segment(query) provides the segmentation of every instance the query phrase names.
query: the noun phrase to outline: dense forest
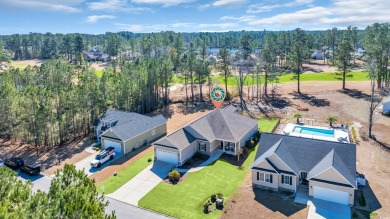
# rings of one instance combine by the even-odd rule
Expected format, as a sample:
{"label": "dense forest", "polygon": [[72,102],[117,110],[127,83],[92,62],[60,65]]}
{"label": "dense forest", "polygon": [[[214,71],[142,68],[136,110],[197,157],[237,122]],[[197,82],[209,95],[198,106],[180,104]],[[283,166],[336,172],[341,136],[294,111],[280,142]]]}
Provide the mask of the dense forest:
{"label": "dense forest", "polygon": [[[257,97],[255,101],[262,101],[268,97],[268,81],[285,72],[296,73],[298,93],[300,93],[300,76],[302,72],[302,64],[311,59],[313,52],[318,51],[324,54],[327,62],[338,67],[343,77],[343,89],[346,89],[345,78],[357,58],[370,64],[377,73],[375,78],[378,88],[382,89],[390,87],[390,74],[388,68],[390,52],[390,25],[386,23],[369,25],[364,31],[349,26],[346,30],[331,29],[324,31],[304,31],[298,28],[292,31],[229,32],[223,33],[183,33],[167,32],[136,34],[128,32],[110,33],[97,35],[79,34],[47,34],[32,33],[24,35],[17,34],[1,36],[0,47],[0,83],[0,126],[0,135],[7,138],[15,138],[27,143],[34,143],[36,147],[52,147],[73,139],[90,134],[92,123],[108,108],[147,113],[169,104],[169,87],[175,76],[185,84],[185,102],[204,101],[206,96],[202,91],[202,85],[211,85],[211,70],[217,68],[223,73],[226,91],[228,77],[236,77],[241,108],[245,107],[244,86],[256,86],[252,91],[252,97]],[[84,61],[83,52],[91,48],[98,48],[111,56],[110,64],[103,71],[103,75],[99,78],[89,62]],[[24,69],[7,67],[10,60],[36,59],[47,60],[39,67],[28,67]],[[209,59],[211,48],[218,48],[217,62],[213,62]],[[364,49],[364,55],[355,56],[358,49]],[[248,76],[253,78],[251,84],[247,84]],[[260,80],[265,82],[260,86]]]}

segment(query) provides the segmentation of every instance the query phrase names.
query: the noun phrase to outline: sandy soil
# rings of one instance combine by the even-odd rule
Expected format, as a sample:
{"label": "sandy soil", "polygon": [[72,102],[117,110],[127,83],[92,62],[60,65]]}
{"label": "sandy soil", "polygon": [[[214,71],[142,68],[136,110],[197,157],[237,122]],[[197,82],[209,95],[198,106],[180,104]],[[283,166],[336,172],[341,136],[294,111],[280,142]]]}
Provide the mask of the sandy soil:
{"label": "sandy soil", "polygon": [[92,144],[93,140],[86,138],[79,138],[74,141],[64,144],[64,145],[47,150],[41,147],[39,150],[39,157],[37,156],[37,152],[34,146],[26,145],[22,145],[18,142],[13,140],[4,141],[4,139],[0,139],[0,157],[3,159],[15,156],[20,157],[24,159],[25,163],[36,163],[41,164],[42,170],[47,174],[51,175],[58,169],[63,167],[65,163],[76,163],[84,158],[90,154],[84,150],[87,147]]}
{"label": "sandy soil", "polygon": [[106,61],[105,63],[99,62],[95,62],[97,63],[92,63],[91,67],[95,68],[97,70],[102,70],[106,67],[108,63]]}
{"label": "sandy soil", "polygon": [[222,219],[226,219],[230,218],[234,219],[243,218],[263,218],[267,219],[272,218],[279,219],[283,218],[306,219],[308,211],[308,207],[303,205],[294,203],[292,199],[287,200],[283,200],[280,193],[271,193],[267,191],[263,191],[258,189],[254,190],[250,187],[247,187],[247,185],[251,185],[251,174],[247,174],[247,175],[244,181],[234,194],[227,205],[225,207],[221,216]]}
{"label": "sandy soil", "polygon": [[15,61],[11,61],[11,65],[18,68],[18,67],[21,68],[25,68],[30,65],[31,66],[40,66],[43,62],[43,60],[37,59],[33,59],[31,60],[27,60]]}

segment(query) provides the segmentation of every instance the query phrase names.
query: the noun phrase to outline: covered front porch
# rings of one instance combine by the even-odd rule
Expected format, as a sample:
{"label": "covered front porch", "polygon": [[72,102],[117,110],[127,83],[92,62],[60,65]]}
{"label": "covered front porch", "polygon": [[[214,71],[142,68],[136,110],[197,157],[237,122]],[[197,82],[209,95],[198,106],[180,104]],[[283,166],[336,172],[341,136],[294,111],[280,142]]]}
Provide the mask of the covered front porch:
{"label": "covered front porch", "polygon": [[223,151],[223,152],[227,154],[236,155],[238,150],[239,144],[238,146],[238,142],[232,142],[220,140],[220,144],[219,142],[220,147],[219,149]]}

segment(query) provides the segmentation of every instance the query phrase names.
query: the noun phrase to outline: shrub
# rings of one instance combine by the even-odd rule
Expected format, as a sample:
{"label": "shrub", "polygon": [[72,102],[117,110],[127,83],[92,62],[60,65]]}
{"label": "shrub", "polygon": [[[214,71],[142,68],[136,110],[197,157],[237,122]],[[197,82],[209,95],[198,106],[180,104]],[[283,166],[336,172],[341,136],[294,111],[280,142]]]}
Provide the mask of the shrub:
{"label": "shrub", "polygon": [[216,200],[216,194],[212,194],[214,195],[211,195],[210,199],[213,204]]}
{"label": "shrub", "polygon": [[208,214],[209,212],[209,204],[207,201],[204,205],[204,213]]}
{"label": "shrub", "polygon": [[358,140],[356,131],[354,127],[352,127],[351,130],[353,141],[353,142],[358,143]]}
{"label": "shrub", "polygon": [[175,183],[179,181],[180,179],[180,173],[176,170],[171,170],[173,171],[169,172],[168,177],[170,182]]}
{"label": "shrub", "polygon": [[152,160],[152,158],[148,158],[148,162],[151,162]]}
{"label": "shrub", "polygon": [[219,193],[217,193],[217,197],[221,199],[223,199],[223,194]]}
{"label": "shrub", "polygon": [[246,142],[246,146],[247,148],[251,148],[255,147],[255,142],[252,140],[250,140]]}
{"label": "shrub", "polygon": [[256,136],[258,140],[259,139],[261,135],[262,134],[258,131],[255,133],[255,138]]}

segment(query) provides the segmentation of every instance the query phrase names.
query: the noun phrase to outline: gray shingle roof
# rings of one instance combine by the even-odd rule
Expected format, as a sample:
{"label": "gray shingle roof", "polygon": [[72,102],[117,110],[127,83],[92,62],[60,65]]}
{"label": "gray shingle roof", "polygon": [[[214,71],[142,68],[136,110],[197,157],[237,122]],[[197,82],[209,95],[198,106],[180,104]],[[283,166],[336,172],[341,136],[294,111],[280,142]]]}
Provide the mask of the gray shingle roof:
{"label": "gray shingle roof", "polygon": [[258,150],[256,155],[255,162],[265,153],[280,140],[282,140],[276,149],[273,148],[275,154],[279,157],[292,169],[297,173],[300,171],[308,173],[312,171],[311,175],[318,172],[331,165],[345,178],[354,186],[356,185],[356,181],[355,177],[356,173],[356,145],[354,144],[334,142],[290,136],[268,133],[263,133],[261,137]]}
{"label": "gray shingle roof", "polygon": [[[163,124],[167,121],[162,115],[154,116],[156,117],[151,117],[132,112],[128,112],[117,110],[107,110],[105,114],[101,117],[96,129],[104,131],[110,129],[123,141],[125,141],[154,128]],[[106,125],[104,125],[108,123],[112,123],[111,127]]]}
{"label": "gray shingle roof", "polygon": [[[206,140],[210,142],[219,139],[234,142],[238,141],[256,125],[258,121],[235,113],[235,109],[232,105],[222,109],[217,109],[192,122],[181,129],[167,136],[163,139],[155,143],[158,145],[165,145],[172,147],[173,144],[175,148],[182,150],[188,146],[187,142],[192,142],[191,140],[195,139],[199,139]],[[185,130],[186,132],[181,131]]]}

